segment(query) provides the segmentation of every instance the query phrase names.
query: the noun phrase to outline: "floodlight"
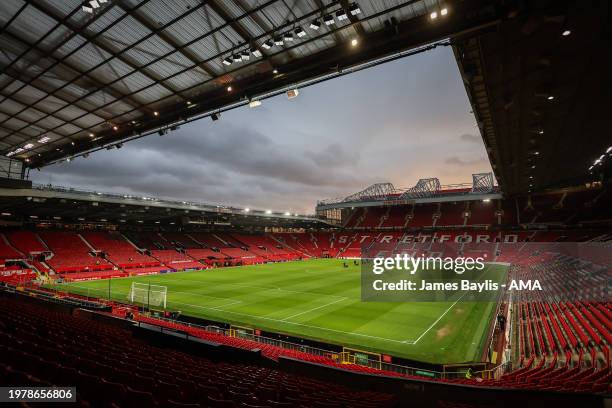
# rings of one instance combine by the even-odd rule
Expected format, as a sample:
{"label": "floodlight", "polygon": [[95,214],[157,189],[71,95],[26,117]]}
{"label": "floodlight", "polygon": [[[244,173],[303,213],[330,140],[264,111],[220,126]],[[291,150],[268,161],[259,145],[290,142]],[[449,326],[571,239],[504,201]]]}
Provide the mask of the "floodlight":
{"label": "floodlight", "polygon": [[284,43],[283,38],[279,36],[277,36],[274,40],[274,44],[280,46],[282,46]]}
{"label": "floodlight", "polygon": [[226,90],[228,91],[226,92],[231,92],[233,89],[231,85],[229,86],[227,86]]}
{"label": "floodlight", "polygon": [[432,20],[437,18],[438,16],[437,12],[435,11],[434,11],[430,13],[430,17]]}
{"label": "floodlight", "polygon": [[246,50],[241,53],[242,59],[246,61],[250,60],[250,52],[247,50]]}
{"label": "floodlight", "polygon": [[319,20],[313,20],[310,25],[309,27],[314,30],[318,30],[320,28],[321,24]]}
{"label": "floodlight", "polygon": [[29,143],[25,145],[24,144],[24,149],[30,149],[35,146],[33,145],[35,144],[30,143]]}
{"label": "floodlight", "polygon": [[335,24],[335,20],[333,16],[334,15],[326,15],[323,19],[325,25],[329,26]]}
{"label": "floodlight", "polygon": [[488,198],[486,198],[481,201],[485,202],[489,202],[492,201]]}
{"label": "floodlight", "polygon": [[442,8],[440,12],[441,15],[444,16],[448,14],[448,9],[446,8]]}
{"label": "floodlight", "polygon": [[249,106],[250,108],[254,108],[262,105],[262,102],[259,100],[254,100],[249,102]]}
{"label": "floodlight", "polygon": [[607,148],[606,153],[608,153],[612,152],[612,146],[611,146]]}
{"label": "floodlight", "polygon": [[83,11],[87,13],[93,13],[93,8],[83,5],[82,8]]}
{"label": "floodlight", "polygon": [[294,41],[294,38],[292,33],[288,32],[289,33],[285,33],[283,36],[284,41],[289,42]]}
{"label": "floodlight", "polygon": [[273,212],[270,210],[266,210],[265,212],[266,214],[270,214]]}
{"label": "floodlight", "polygon": [[289,216],[292,214],[289,212],[285,212],[284,214],[285,216]]}
{"label": "floodlight", "polygon": [[299,90],[296,88],[294,89],[290,89],[292,90],[287,91],[287,95],[288,99],[292,99],[296,98],[299,94]]}
{"label": "floodlight", "polygon": [[567,29],[562,32],[562,36],[569,36],[571,34],[571,30]]}
{"label": "floodlight", "polygon": [[356,46],[358,45],[358,40],[355,38],[351,40],[351,46],[355,47]]}
{"label": "floodlight", "polygon": [[228,66],[232,64],[232,59],[228,57],[223,60],[223,64]]}
{"label": "floodlight", "polygon": [[241,54],[234,54],[232,58],[234,62],[240,62],[242,61],[242,57]]}
{"label": "floodlight", "polygon": [[250,208],[246,208],[245,207],[244,212],[250,212]]}
{"label": "floodlight", "polygon": [[306,32],[300,27],[294,31],[294,32],[296,36],[300,38],[306,36]]}
{"label": "floodlight", "polygon": [[255,57],[261,57],[262,55],[261,51],[259,49],[255,48],[251,48],[250,51],[253,55]]}
{"label": "floodlight", "polygon": [[262,45],[263,48],[265,49],[269,49],[274,46],[274,42],[271,40],[266,40]]}
{"label": "floodlight", "polygon": [[90,2],[89,0],[89,5],[90,3],[91,7],[95,9],[100,7],[100,6],[97,0],[91,0]]}
{"label": "floodlight", "polygon": [[349,7],[349,12],[354,16],[361,13],[361,11],[359,5],[356,3],[352,3]]}
{"label": "floodlight", "polygon": [[348,17],[348,16],[344,10],[340,10],[336,12],[336,18],[340,21],[346,20]]}

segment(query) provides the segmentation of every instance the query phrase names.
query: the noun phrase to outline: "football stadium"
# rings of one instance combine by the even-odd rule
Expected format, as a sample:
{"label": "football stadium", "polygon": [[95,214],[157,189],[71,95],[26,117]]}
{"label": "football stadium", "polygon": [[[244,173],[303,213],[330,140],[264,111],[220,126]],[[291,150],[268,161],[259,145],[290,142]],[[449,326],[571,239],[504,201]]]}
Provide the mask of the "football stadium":
{"label": "football stadium", "polygon": [[0,403],[10,406],[287,408],[300,407],[602,407],[611,405],[612,294],[612,140],[609,129],[612,59],[610,49],[612,4],[602,0],[291,0],[3,0],[0,7]]}

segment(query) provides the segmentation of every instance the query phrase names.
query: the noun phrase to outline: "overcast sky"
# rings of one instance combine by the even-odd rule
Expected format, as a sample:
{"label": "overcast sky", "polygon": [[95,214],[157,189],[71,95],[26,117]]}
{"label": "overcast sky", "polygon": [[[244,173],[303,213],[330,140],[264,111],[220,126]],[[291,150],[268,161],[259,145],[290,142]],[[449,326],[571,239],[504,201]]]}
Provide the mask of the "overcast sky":
{"label": "overcast sky", "polygon": [[223,114],[221,120],[213,122],[208,118],[186,125],[163,137],[153,135],[127,144],[121,149],[94,153],[87,159],[79,158],[69,163],[56,164],[31,173],[34,182],[129,194],[134,194],[313,214],[317,199],[346,196],[377,182],[391,182],[398,188],[412,187],[420,177],[438,177],[443,185],[471,181],[471,174],[491,170],[451,49],[443,47],[302,89],[297,99],[289,100],[283,95],[267,100],[258,108],[243,107]]}

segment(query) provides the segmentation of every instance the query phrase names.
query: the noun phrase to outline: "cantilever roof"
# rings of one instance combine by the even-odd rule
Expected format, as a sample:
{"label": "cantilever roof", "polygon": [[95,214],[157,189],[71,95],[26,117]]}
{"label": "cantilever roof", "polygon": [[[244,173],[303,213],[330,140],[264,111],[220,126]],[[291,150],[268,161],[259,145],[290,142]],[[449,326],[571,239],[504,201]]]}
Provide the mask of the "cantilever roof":
{"label": "cantilever roof", "polygon": [[[83,1],[3,0],[0,5],[0,153],[25,160],[28,167],[40,167],[58,160],[100,148],[241,103],[259,95],[282,90],[291,85],[331,74],[340,74],[346,68],[370,61],[494,23],[500,10],[490,6],[491,1],[469,0],[452,3],[447,14],[433,21],[429,14],[446,6],[438,0],[390,0],[358,1],[359,13],[351,14],[351,1],[305,0],[107,0],[91,13],[82,10]],[[291,32],[293,39],[267,49],[262,44]],[[223,60],[248,51],[249,59],[225,65]],[[322,19],[327,15],[334,15],[334,24],[327,26]],[[311,28],[313,19],[322,24],[317,31]],[[353,38],[360,39],[357,48],[349,45]],[[337,13],[343,11],[347,17],[339,20]],[[306,35],[296,35],[299,27]],[[231,83],[232,93],[225,90]],[[262,56],[253,55],[256,48]]]}

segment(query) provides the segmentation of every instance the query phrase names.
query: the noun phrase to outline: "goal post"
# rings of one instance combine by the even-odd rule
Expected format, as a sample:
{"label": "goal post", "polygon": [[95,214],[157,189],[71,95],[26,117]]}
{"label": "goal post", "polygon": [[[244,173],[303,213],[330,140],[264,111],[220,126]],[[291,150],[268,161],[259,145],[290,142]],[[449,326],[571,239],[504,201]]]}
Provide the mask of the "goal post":
{"label": "goal post", "polygon": [[132,282],[132,283],[128,297],[131,303],[138,303],[149,307],[154,306],[166,308],[167,302],[167,286],[154,285],[145,283]]}

